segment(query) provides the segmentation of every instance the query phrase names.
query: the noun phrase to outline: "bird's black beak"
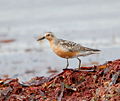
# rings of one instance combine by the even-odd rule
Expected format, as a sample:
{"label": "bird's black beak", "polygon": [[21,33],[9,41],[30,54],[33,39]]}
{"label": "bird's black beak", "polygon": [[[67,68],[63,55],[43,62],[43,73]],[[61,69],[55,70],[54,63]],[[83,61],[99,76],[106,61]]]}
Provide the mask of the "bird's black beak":
{"label": "bird's black beak", "polygon": [[39,41],[45,39],[45,36],[42,37],[36,40]]}

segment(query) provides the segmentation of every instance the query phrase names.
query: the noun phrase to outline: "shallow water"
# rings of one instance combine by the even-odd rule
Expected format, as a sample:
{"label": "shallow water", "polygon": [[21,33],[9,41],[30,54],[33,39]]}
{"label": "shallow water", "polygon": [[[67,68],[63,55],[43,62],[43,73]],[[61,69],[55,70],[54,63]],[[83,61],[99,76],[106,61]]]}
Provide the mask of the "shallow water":
{"label": "shallow water", "polygon": [[[29,0],[22,0],[18,1],[14,0],[0,0],[0,40],[15,39],[15,41],[10,43],[0,43],[0,75],[8,74],[12,77],[18,77],[22,79],[26,80],[34,76],[43,76],[41,75],[49,76],[47,67],[52,67],[53,69],[62,70],[62,68],[65,68],[66,60],[58,57],[52,52],[47,41],[43,41],[40,45],[36,40],[39,35],[44,35],[44,32],[48,31],[52,31],[57,37],[73,41],[79,43],[88,47],[95,48],[102,50],[101,54],[97,55],[94,55],[86,57],[81,57],[83,64],[89,63],[93,61],[101,63],[104,63],[109,60],[114,60],[120,58],[119,54],[120,50],[120,0],[111,0],[107,1],[103,0],[73,0],[60,1],[52,0],[35,0],[37,1]],[[75,58],[70,61],[70,67],[77,68],[78,62]],[[26,73],[27,70],[35,71],[27,74]]]}

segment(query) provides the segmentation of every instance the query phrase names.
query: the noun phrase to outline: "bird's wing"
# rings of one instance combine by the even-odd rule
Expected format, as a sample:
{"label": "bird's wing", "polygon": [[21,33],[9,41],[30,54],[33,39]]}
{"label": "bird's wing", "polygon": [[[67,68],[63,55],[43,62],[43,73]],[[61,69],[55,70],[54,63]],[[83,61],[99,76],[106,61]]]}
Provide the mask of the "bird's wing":
{"label": "bird's wing", "polygon": [[58,42],[60,46],[67,50],[67,51],[74,52],[85,51],[83,52],[88,51],[94,51],[95,52],[100,51],[100,50],[88,48],[74,42],[60,39],[58,41],[60,42]]}
{"label": "bird's wing", "polygon": [[74,42],[60,39],[58,43],[59,43],[60,46],[67,50],[71,52],[79,52],[80,50],[84,50],[83,47],[82,45],[81,47],[81,45]]}

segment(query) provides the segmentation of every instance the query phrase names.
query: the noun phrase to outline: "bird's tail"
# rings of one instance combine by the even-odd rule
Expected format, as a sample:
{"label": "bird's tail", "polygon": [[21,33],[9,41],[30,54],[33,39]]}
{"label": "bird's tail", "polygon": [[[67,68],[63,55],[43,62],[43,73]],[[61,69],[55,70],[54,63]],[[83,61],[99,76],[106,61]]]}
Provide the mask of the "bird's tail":
{"label": "bird's tail", "polygon": [[93,54],[99,54],[101,52],[99,51],[101,50],[88,48],[84,47],[86,48],[84,52],[82,53],[81,51],[80,54],[77,56],[85,56]]}
{"label": "bird's tail", "polygon": [[89,48],[85,47],[85,50],[91,53],[92,54],[99,54],[101,50]]}
{"label": "bird's tail", "polygon": [[94,51],[100,51],[102,50],[95,49],[91,49]]}
{"label": "bird's tail", "polygon": [[91,51],[98,52],[102,51],[101,50],[95,49],[91,49]]}
{"label": "bird's tail", "polygon": [[89,50],[94,54],[99,54],[101,50],[95,49],[94,49]]}
{"label": "bird's tail", "polygon": [[84,47],[84,50],[87,51],[99,52],[102,50],[95,49]]}

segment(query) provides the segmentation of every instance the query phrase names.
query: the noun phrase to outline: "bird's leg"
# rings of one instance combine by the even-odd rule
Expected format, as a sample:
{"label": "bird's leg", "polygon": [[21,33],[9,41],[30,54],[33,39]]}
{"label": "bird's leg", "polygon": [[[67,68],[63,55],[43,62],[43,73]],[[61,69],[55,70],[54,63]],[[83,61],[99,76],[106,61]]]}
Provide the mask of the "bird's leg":
{"label": "bird's leg", "polygon": [[66,70],[68,68],[69,64],[68,58],[67,57],[67,61]]}
{"label": "bird's leg", "polygon": [[79,67],[77,68],[80,68],[81,64],[81,60],[77,57],[77,58],[79,61]]}
{"label": "bird's leg", "polygon": [[[96,70],[77,70],[79,71],[83,71],[90,72],[94,72]],[[77,68],[81,69],[81,61],[77,56],[77,58],[79,61],[79,67]]]}

